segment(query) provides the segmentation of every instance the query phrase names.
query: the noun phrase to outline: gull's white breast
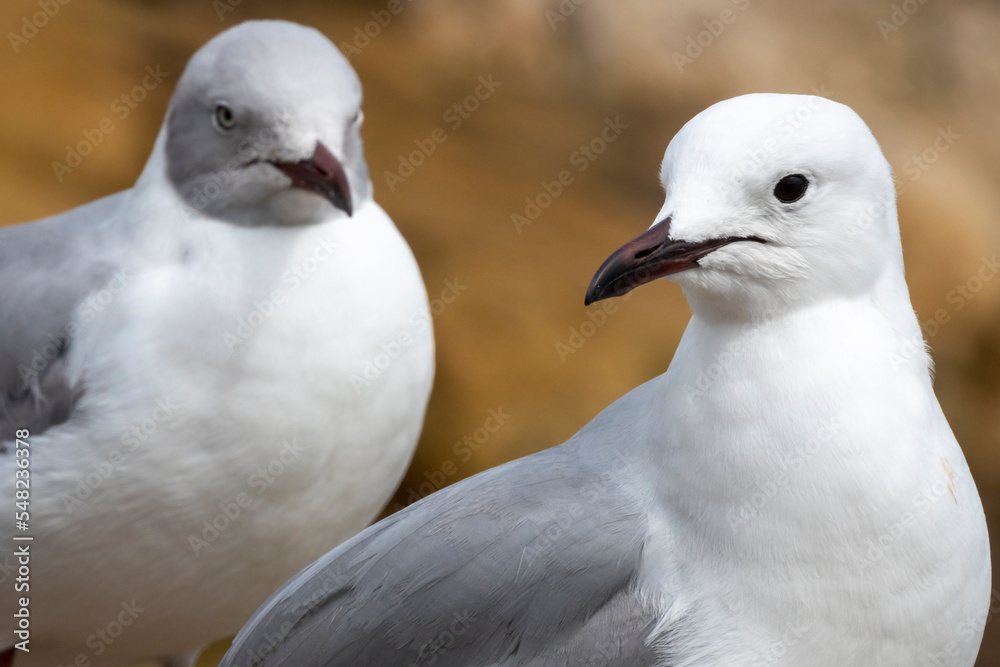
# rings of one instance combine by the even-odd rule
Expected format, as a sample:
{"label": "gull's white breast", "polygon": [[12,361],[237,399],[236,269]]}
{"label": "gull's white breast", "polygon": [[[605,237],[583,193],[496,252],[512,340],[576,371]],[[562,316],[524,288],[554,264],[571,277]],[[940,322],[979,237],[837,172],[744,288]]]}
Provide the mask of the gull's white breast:
{"label": "gull's white breast", "polygon": [[663,461],[650,485],[661,490],[653,523],[643,574],[644,589],[685,614],[707,634],[719,636],[702,663],[698,647],[691,646],[692,664],[792,665],[925,665],[933,655],[948,655],[948,665],[972,667],[991,599],[989,549],[982,506],[967,464],[933,394],[921,347],[916,351],[870,300],[830,300],[766,323],[720,325],[693,318],[669,371],[642,390],[657,393],[666,412],[643,417],[644,438],[658,438]]}

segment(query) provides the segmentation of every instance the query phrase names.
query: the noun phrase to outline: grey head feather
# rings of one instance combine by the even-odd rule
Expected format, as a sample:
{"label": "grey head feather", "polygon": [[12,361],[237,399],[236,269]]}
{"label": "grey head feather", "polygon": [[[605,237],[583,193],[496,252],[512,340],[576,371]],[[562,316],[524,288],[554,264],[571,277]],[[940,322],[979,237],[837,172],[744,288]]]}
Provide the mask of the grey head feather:
{"label": "grey head feather", "polygon": [[362,94],[360,83],[352,67],[332,43],[316,30],[284,21],[247,21],[215,37],[192,57],[179,81],[165,120],[167,173],[171,183],[188,205],[212,217],[245,226],[311,224],[341,213],[329,201],[313,192],[291,186],[291,179],[274,163],[296,163],[309,160],[320,143],[341,163],[355,205],[371,197],[371,185],[360,136]]}
{"label": "grey head feather", "polygon": [[293,577],[259,609],[235,640],[221,667],[301,667],[434,665],[438,667],[608,665],[647,667],[658,663],[650,636],[657,618],[653,606],[636,593],[636,576],[648,528],[641,510],[606,467],[585,462],[578,449],[565,445],[488,471],[440,491],[369,528]]}

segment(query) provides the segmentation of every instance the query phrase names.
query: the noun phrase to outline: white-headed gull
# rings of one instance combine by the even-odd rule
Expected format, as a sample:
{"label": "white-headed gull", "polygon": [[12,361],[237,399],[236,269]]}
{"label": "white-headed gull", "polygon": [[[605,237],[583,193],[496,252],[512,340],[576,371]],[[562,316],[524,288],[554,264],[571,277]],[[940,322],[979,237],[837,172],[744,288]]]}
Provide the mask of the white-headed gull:
{"label": "white-headed gull", "polygon": [[266,603],[240,633],[222,665],[320,667],[367,665],[516,666],[922,666],[972,667],[991,600],[989,549],[982,505],[963,455],[939,407],[906,284],[890,169],[869,129],[850,108],[815,96],[751,95],[717,103],[686,124],[668,146],[661,171],[667,199],[652,228],[610,256],[586,292],[588,304],[666,275],[682,286],[693,315],[668,371],[619,399],[563,445],[501,466],[449,487],[370,527],[295,576]]}

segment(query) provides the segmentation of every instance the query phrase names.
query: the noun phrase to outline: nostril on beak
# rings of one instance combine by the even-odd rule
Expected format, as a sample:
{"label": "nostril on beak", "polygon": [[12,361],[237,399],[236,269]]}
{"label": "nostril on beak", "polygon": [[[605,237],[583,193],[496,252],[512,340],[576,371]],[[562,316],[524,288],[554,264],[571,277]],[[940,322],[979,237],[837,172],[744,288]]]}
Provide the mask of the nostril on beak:
{"label": "nostril on beak", "polygon": [[313,161],[318,170],[324,175],[328,176],[335,173],[339,167],[339,163],[330,150],[322,142],[317,142],[313,155]]}

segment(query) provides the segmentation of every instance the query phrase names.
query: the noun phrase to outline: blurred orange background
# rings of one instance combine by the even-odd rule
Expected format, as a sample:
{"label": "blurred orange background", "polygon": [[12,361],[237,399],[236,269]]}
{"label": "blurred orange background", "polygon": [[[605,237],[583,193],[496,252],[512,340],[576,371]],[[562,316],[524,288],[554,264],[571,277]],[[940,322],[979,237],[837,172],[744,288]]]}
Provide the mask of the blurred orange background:
{"label": "blurred orange background", "polygon": [[[936,391],[977,479],[993,535],[1000,531],[1000,280],[974,281],[978,268],[1000,250],[1000,134],[996,133],[1000,90],[1000,3],[820,2],[601,0],[511,0],[491,3],[430,0],[339,2],[224,0],[67,2],[34,33],[23,22],[41,10],[37,0],[6,0],[0,8],[5,45],[0,46],[0,226],[37,219],[131,186],[141,170],[183,66],[194,51],[218,32],[251,18],[284,18],[316,27],[347,52],[365,87],[366,151],[377,199],[393,218],[417,255],[436,314],[437,378],[420,447],[391,509],[481,470],[564,441],[611,401],[666,369],[690,313],[678,287],[662,280],[605,309],[583,307],[583,291],[608,253],[649,226],[663,201],[657,171],[666,143],[687,119],[718,100],[749,92],[817,93],[852,106],[870,125],[896,173],[904,250],[913,303],[925,326],[937,368]],[[113,126],[77,167],[58,175],[52,167],[107,118]],[[1000,620],[989,623],[978,665],[1000,665]],[[167,74],[126,112],[119,99],[142,82],[148,65]],[[400,164],[440,127],[445,137],[412,173]],[[621,131],[592,158],[579,150],[600,136],[606,123],[617,123]],[[571,171],[572,183],[552,185],[562,170]],[[200,665],[216,664],[218,646]]]}

